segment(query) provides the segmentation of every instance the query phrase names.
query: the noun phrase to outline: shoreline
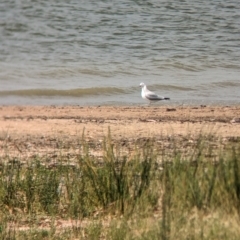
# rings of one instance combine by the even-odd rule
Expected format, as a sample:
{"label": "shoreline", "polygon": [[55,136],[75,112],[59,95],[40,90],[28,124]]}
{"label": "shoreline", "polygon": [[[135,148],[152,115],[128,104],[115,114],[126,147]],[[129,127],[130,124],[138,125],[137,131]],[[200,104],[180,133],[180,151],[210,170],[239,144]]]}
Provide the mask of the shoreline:
{"label": "shoreline", "polygon": [[[155,135],[160,133],[155,126],[166,130],[166,126],[169,125],[173,133],[177,134],[182,131],[180,126],[189,125],[196,126],[203,125],[209,125],[221,128],[219,134],[223,136],[240,136],[240,129],[233,127],[239,123],[240,115],[240,106],[218,106],[212,107],[202,106],[174,107],[158,107],[152,106],[148,107],[116,106],[91,106],[87,107],[75,106],[0,106],[0,119],[1,131],[6,131],[14,135],[39,135],[66,134],[78,132],[84,129],[90,132],[92,130],[91,134],[96,138],[105,136],[101,134],[107,133],[106,129],[110,128],[115,131],[116,129],[115,137],[118,138],[121,134],[126,133],[125,137],[142,137],[151,134]],[[142,130],[135,133],[132,136],[131,133],[137,130]],[[99,128],[102,128],[102,133],[99,132]],[[162,134],[167,133],[166,131],[161,131]]]}

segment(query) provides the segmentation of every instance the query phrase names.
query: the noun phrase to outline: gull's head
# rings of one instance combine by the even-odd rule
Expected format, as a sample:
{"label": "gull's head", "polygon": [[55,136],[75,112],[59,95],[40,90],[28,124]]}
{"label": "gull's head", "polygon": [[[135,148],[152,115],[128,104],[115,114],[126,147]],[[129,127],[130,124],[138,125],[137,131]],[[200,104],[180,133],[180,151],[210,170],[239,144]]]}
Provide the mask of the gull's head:
{"label": "gull's head", "polygon": [[144,83],[140,83],[140,87],[142,88],[146,85]]}

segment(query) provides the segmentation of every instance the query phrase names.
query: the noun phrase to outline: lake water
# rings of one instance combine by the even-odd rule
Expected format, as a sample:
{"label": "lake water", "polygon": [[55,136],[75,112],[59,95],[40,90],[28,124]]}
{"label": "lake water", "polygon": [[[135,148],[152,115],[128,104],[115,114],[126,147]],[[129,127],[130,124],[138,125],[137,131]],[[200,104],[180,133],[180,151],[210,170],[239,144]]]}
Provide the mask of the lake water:
{"label": "lake water", "polygon": [[240,100],[240,0],[231,0],[197,1],[191,0],[181,1],[165,0],[120,0],[84,1],[70,0],[66,1],[48,0],[35,1],[31,0],[0,0],[0,104],[21,104],[48,105],[52,104],[105,105],[132,105],[145,104],[140,95],[139,82],[145,82],[150,89],[163,96],[170,97],[172,101],[158,104],[239,104]]}

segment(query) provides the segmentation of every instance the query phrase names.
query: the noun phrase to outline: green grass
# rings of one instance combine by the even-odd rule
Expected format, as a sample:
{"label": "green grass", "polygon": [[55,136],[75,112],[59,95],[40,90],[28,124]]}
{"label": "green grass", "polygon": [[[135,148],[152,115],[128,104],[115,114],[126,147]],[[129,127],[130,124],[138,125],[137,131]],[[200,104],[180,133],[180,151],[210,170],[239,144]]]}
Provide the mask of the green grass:
{"label": "green grass", "polygon": [[[187,155],[181,151],[181,146],[175,144],[177,140],[169,140],[174,148],[165,150],[152,140],[142,145],[135,144],[134,151],[128,152],[121,151],[121,147],[112,140],[110,133],[103,142],[101,159],[91,156],[91,147],[82,136],[79,152],[75,157],[75,164],[66,163],[66,159],[60,154],[54,165],[44,165],[45,158],[36,156],[28,159],[21,159],[21,156],[11,157],[7,155],[0,159],[0,239],[7,239],[238,239],[240,234],[239,224],[240,204],[240,141],[228,142],[223,148],[221,144],[216,144],[214,136],[199,136],[191,150]],[[27,163],[21,165],[22,160]],[[67,222],[67,226],[61,224]]]}

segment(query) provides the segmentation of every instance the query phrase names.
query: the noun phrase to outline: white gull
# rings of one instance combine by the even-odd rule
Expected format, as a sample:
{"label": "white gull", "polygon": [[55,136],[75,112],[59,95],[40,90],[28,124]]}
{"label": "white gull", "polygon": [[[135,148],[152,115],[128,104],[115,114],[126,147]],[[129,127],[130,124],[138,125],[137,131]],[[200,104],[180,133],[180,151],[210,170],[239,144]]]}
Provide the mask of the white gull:
{"label": "white gull", "polygon": [[142,88],[141,94],[142,98],[148,100],[150,105],[151,102],[154,102],[162,100],[169,100],[171,99],[167,97],[163,97],[159,96],[153,92],[147,89],[147,87],[144,83],[140,83],[140,87]]}

